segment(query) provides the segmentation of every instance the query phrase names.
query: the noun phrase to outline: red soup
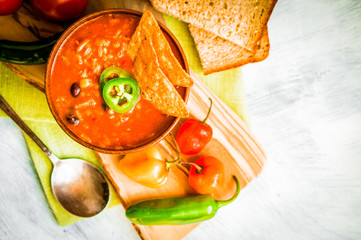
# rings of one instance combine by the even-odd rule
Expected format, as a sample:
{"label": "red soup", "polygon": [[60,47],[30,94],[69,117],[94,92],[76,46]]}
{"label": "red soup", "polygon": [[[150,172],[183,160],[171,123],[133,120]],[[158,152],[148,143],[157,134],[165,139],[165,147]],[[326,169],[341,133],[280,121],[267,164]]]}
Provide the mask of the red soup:
{"label": "red soup", "polygon": [[[68,129],[83,140],[91,144],[102,148],[117,149],[127,149],[146,144],[164,132],[176,118],[162,114],[149,102],[141,98],[132,110],[126,113],[117,113],[107,107],[101,95],[99,88],[99,80],[101,72],[108,67],[116,66],[127,69],[131,74],[132,62],[126,53],[127,45],[139,21],[139,17],[120,14],[107,14],[98,17],[87,22],[73,31],[69,37],[63,42],[53,61],[49,82],[49,91],[54,109]],[[184,88],[178,88],[179,93],[184,97]]]}

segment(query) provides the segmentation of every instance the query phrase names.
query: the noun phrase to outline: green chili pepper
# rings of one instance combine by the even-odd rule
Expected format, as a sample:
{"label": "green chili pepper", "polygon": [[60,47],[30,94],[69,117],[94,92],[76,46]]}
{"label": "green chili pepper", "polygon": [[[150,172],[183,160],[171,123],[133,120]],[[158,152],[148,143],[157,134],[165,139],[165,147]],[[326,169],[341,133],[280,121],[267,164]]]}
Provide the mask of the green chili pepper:
{"label": "green chili pepper", "polygon": [[142,225],[173,225],[194,223],[210,219],[215,216],[216,213],[219,208],[228,204],[235,200],[239,194],[240,190],[240,185],[238,180],[234,175],[234,178],[237,184],[237,189],[235,194],[231,199],[224,201],[217,201],[210,195],[196,195],[181,197],[177,197],[158,199],[143,201],[130,206],[126,211],[126,217],[134,223]]}
{"label": "green chili pepper", "polygon": [[99,83],[101,92],[103,88],[106,83],[110,80],[116,78],[132,78],[132,76],[129,72],[124,69],[120,68],[121,67],[111,66],[113,67],[109,67],[104,70],[103,71],[100,76],[100,80]]}
{"label": "green chili pepper", "polygon": [[130,78],[117,78],[111,80],[106,83],[103,89],[102,94],[105,101],[108,106],[116,112],[120,113],[124,113],[130,111],[134,107],[137,102],[139,98],[140,93],[140,89],[136,81]]}

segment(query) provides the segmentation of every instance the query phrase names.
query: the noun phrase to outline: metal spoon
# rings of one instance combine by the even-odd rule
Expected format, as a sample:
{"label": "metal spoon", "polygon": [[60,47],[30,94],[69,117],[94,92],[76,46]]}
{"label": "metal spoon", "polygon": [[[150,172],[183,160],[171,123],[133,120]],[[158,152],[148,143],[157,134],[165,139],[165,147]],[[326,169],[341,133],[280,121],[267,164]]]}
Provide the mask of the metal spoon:
{"label": "metal spoon", "polygon": [[17,114],[0,94],[0,108],[14,120],[44,152],[49,158],[53,164],[53,169],[51,177],[51,181],[52,191],[56,199],[65,210],[74,215],[81,217],[91,217],[101,212],[106,207],[110,197],[108,182],[102,172],[95,166],[83,160],[74,158],[68,159],[60,159],[53,154],[41,141]]}

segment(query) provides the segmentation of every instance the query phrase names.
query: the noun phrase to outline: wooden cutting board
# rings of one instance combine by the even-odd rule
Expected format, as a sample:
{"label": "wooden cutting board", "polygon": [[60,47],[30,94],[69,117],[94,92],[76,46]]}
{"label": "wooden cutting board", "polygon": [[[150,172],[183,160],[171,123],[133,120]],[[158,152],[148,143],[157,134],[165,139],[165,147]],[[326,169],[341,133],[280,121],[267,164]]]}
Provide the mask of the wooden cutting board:
{"label": "wooden cutting board", "polygon": [[[207,112],[209,105],[209,98],[212,98],[213,102],[212,112],[207,121],[212,127],[214,135],[211,141],[198,155],[190,156],[183,156],[183,160],[193,162],[202,156],[208,155],[216,157],[224,163],[225,167],[226,182],[222,190],[213,195],[218,200],[224,200],[232,197],[235,191],[235,183],[231,176],[236,175],[240,181],[241,188],[244,188],[247,184],[258,176],[262,169],[266,158],[263,150],[249,129],[239,117],[215,95],[198,79],[192,74],[195,84],[191,90],[190,97],[187,105],[193,118],[203,119]],[[156,198],[172,196],[179,196],[195,194],[194,190],[188,185],[186,175],[178,167],[174,166],[171,168],[167,182],[161,188],[153,189],[143,186],[131,180],[126,176],[122,172],[117,166],[122,156],[97,153],[122,202],[125,208],[137,202],[151,198]],[[133,224],[143,239],[181,239],[199,224],[194,224],[174,226],[143,226]],[[182,122],[180,122],[172,133],[175,137]],[[162,149],[167,143],[163,140],[157,146]]]}
{"label": "wooden cutting board", "polygon": [[[240,181],[242,188],[258,176],[262,169],[266,158],[262,148],[243,121],[225,104],[216,96],[192,73],[195,84],[191,90],[188,106],[192,117],[203,119],[207,112],[209,105],[209,97],[213,100],[212,112],[207,122],[213,128],[214,136],[212,140],[199,155],[184,158],[188,161],[194,161],[201,156],[210,155],[220,159],[224,162],[227,179],[224,188],[213,197],[220,200],[229,198],[234,194],[235,185],[231,175],[236,175]],[[98,153],[99,158],[108,176],[111,180],[125,208],[138,201],[151,198],[186,195],[196,193],[188,186],[186,175],[176,165],[171,168],[167,182],[161,188],[153,189],[138,184],[126,177],[117,166],[120,156]],[[14,16],[0,17],[0,39],[5,39],[23,41],[33,41],[39,38],[47,37],[66,28],[67,24],[61,25],[45,21],[36,17],[26,3]],[[176,226],[142,226],[133,224],[142,239],[181,239],[199,224],[195,224]],[[162,21],[162,15],[153,9],[147,1],[122,1],[90,0],[87,9],[87,13],[112,8],[127,8],[142,11],[146,9],[151,10],[158,20]],[[5,64],[21,77],[44,92],[45,65],[21,66],[20,65]],[[170,147],[164,140],[159,143],[159,147]],[[176,134],[181,123],[173,131],[174,136]]]}

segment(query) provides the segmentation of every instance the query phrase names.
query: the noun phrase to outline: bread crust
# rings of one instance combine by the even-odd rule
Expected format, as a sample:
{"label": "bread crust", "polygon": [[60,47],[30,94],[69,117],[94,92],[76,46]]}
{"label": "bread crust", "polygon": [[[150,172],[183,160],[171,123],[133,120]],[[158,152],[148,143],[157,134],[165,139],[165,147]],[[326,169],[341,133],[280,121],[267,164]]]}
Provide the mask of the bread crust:
{"label": "bread crust", "polygon": [[213,0],[209,1],[199,0],[150,0],[153,6],[157,9],[192,25],[202,28],[251,51],[255,50],[257,46],[257,42],[262,38],[263,31],[269,19],[277,0],[241,0]]}
{"label": "bread crust", "polygon": [[242,66],[249,63],[258,62],[266,59],[269,54],[270,47],[267,28],[265,29],[261,39],[256,44],[256,48],[254,51],[250,51],[216,35],[203,29],[190,24],[189,27],[191,34],[194,39],[199,56],[202,64],[203,72],[205,75]]}

